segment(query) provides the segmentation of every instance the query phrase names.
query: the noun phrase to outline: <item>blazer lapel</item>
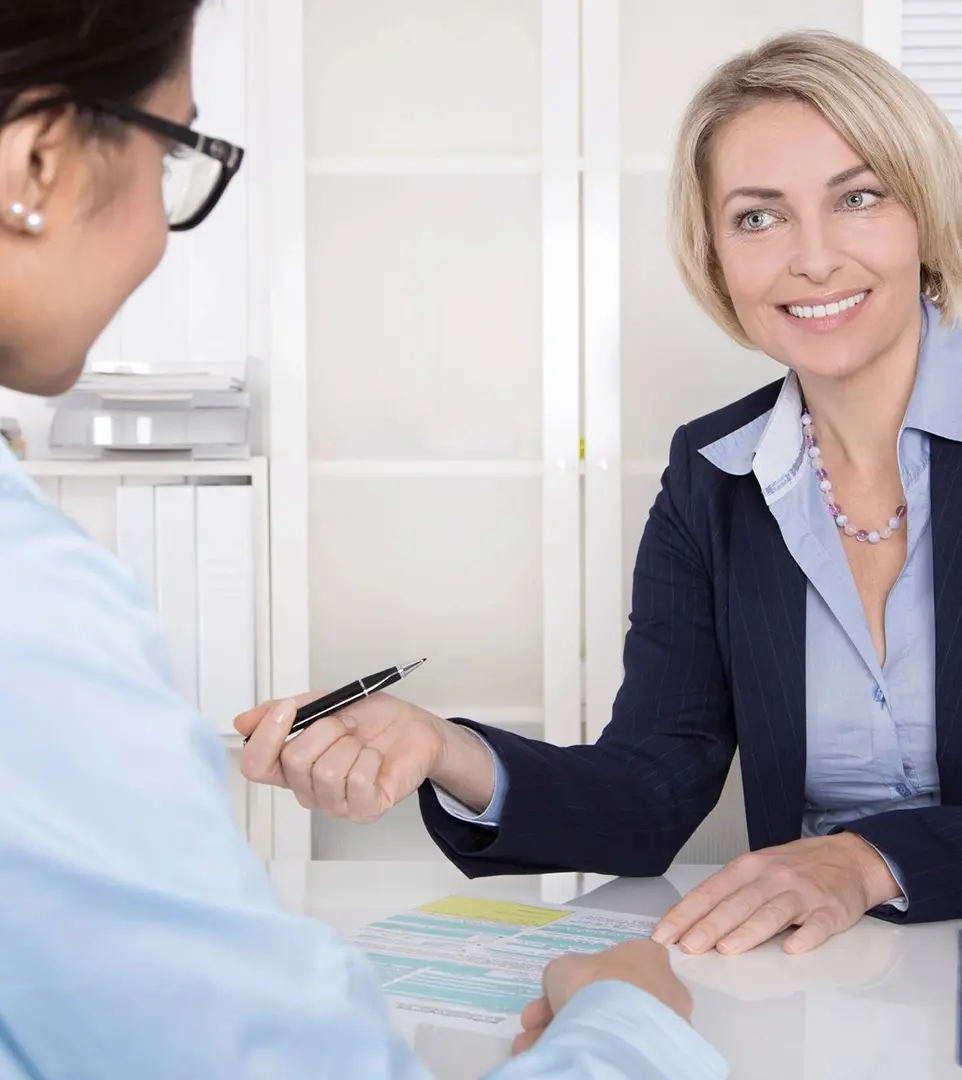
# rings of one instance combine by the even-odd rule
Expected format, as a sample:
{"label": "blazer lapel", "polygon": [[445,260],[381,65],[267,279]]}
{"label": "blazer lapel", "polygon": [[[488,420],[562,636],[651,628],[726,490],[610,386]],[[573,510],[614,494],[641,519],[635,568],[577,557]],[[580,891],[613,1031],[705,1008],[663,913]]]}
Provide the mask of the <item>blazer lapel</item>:
{"label": "blazer lapel", "polygon": [[931,478],[930,485],[935,615],[936,659],[935,667],[937,758],[943,804],[962,805],[962,659],[962,444],[935,436],[931,437]]}
{"label": "blazer lapel", "polygon": [[783,542],[778,524],[766,505],[754,476],[750,474],[737,484],[734,500],[731,538],[729,616],[731,638],[732,680],[750,840],[753,848],[786,843],[799,838],[804,807],[806,745],[805,648],[806,584],[804,575]]}

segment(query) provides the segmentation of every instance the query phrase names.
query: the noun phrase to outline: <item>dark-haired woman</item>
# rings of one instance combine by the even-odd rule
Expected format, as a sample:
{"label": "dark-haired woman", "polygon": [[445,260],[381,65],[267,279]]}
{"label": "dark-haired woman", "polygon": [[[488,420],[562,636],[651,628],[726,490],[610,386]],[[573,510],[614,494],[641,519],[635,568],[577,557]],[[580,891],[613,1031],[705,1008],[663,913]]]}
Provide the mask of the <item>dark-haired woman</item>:
{"label": "dark-haired woman", "polygon": [[[8,616],[0,622],[0,882],[0,1077],[42,1080],[141,1080],[339,1077],[360,1080],[423,1076],[409,1050],[389,1031],[376,980],[364,960],[317,923],[296,919],[277,908],[264,873],[232,825],[218,741],[170,688],[158,625],[124,568],[64,520],[31,483],[8,450],[0,446],[0,600]],[[204,221],[241,163],[241,149],[194,133],[189,59],[197,0],[26,0],[0,6],[0,385],[37,394],[62,393],[78,378],[88,349],[119,307],[161,259],[169,228],[190,229]],[[528,1051],[504,1070],[510,1077],[716,1077],[725,1067],[684,1022],[691,1005],[658,946],[636,942],[599,957],[566,957],[547,969],[543,998],[530,1008],[516,1049]]]}

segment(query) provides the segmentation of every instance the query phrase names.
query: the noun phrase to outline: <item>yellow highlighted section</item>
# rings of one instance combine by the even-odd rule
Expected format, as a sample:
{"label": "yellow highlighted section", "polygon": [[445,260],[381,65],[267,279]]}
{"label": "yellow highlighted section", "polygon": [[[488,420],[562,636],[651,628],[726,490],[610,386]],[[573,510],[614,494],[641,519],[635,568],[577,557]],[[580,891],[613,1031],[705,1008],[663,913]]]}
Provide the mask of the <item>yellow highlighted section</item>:
{"label": "yellow highlighted section", "polygon": [[422,906],[417,909],[424,913],[476,919],[522,927],[535,927],[544,926],[566,917],[570,912],[503,901],[457,896],[450,896]]}

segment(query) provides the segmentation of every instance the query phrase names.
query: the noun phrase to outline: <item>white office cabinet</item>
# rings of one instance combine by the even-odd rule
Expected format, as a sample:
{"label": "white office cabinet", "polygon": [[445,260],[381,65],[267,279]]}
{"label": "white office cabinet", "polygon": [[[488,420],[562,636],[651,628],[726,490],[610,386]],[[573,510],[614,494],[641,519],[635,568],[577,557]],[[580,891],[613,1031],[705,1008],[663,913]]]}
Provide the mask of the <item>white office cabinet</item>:
{"label": "white office cabinet", "polygon": [[[445,715],[473,716],[562,742],[581,741],[578,268],[578,5],[576,0],[469,0],[465,3],[307,0],[305,46],[308,164],[309,385],[311,478],[312,670],[315,687],[328,687],[395,662],[426,655],[429,663],[397,691]],[[368,830],[316,819],[314,852],[325,859],[436,857],[411,804]]]}
{"label": "white office cabinet", "polygon": [[196,488],[195,533],[196,616],[194,626],[197,639],[197,693],[200,712],[221,734],[230,735],[234,718],[257,705],[255,680],[254,563],[251,490],[240,486],[205,486]]}
{"label": "white office cabinet", "polygon": [[[157,545],[155,501],[152,488],[143,485],[117,486],[115,494],[116,537],[114,543],[109,544],[134,573],[151,601],[157,602]],[[59,503],[62,510],[70,517],[69,494],[74,485],[71,477],[61,481]],[[78,524],[85,525],[84,520],[77,518]]]}
{"label": "white office cabinet", "polygon": [[[308,106],[308,144],[311,168],[329,169],[334,161],[370,162],[372,157],[411,160],[536,157],[542,148],[540,70],[543,13],[539,0],[412,0],[305,0],[305,36]],[[564,7],[553,0],[547,6]]]}
{"label": "white office cabinet", "polygon": [[[176,484],[143,489],[123,487],[118,490],[118,499],[136,490],[142,490],[153,503],[152,509],[155,568],[155,589],[158,608],[168,640],[174,683],[179,693],[194,706],[199,705],[199,675],[206,662],[201,649],[201,624],[199,607],[201,534],[196,491],[192,484]],[[239,540],[248,550],[252,545],[252,516],[248,505],[246,524],[242,524]],[[246,574],[245,589],[253,597],[254,569],[252,558],[244,568]],[[253,604],[251,603],[247,621],[251,643],[254,637]],[[242,655],[235,658],[252,664],[249,679],[253,679],[253,648],[249,657]],[[118,518],[123,517],[118,505]]]}

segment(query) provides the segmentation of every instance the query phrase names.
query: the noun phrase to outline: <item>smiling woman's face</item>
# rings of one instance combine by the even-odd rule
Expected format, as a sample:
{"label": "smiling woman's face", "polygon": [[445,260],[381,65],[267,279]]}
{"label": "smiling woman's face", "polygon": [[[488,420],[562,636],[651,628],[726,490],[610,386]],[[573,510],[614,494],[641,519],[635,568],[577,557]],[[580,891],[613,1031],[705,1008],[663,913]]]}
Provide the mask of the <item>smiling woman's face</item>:
{"label": "smiling woman's face", "polygon": [[715,248],[725,287],[744,331],[754,345],[778,361],[805,374],[843,378],[855,374],[894,348],[906,335],[917,334],[920,272],[918,228],[910,211],[890,197],[874,174],[821,114],[801,102],[768,102],[756,105],[729,123],[712,141],[710,203]]}

